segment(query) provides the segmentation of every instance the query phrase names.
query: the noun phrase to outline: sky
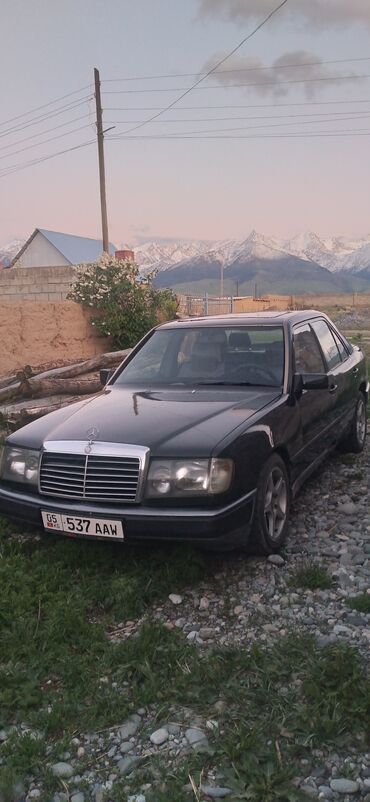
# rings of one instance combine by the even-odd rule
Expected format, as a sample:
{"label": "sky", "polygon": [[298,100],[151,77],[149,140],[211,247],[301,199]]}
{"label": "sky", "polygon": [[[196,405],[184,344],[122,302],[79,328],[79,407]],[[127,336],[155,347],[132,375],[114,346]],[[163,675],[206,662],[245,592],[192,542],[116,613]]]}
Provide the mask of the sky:
{"label": "sky", "polygon": [[[0,246],[17,237],[28,237],[35,227],[94,237],[101,237],[100,203],[93,80],[93,67],[100,69],[105,137],[105,150],[109,237],[118,247],[156,240],[244,238],[254,229],[273,236],[290,237],[310,229],[322,236],[362,237],[370,233],[370,2],[363,0],[289,0],[285,5],[229,59],[178,103],[150,123],[140,124],[159,113],[240,43],[279,4],[277,0],[79,0],[1,0],[2,42],[0,54]],[[54,157],[55,153],[77,146],[75,150]],[[45,160],[25,167],[28,161]]]}

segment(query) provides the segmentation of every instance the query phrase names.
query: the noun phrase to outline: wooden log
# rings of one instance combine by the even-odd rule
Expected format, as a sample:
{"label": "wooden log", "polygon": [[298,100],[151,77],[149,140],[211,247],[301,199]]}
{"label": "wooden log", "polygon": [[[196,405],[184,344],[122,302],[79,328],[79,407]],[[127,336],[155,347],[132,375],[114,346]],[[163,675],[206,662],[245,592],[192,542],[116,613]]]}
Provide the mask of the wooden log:
{"label": "wooden log", "polygon": [[0,390],[20,380],[23,376],[30,377],[32,374],[32,369],[28,364],[20,371],[18,371],[10,375],[2,376],[0,378]]}
{"label": "wooden log", "polygon": [[[77,394],[94,393],[101,389],[100,380],[96,379],[86,389],[82,383],[80,390],[78,383],[66,384],[66,380],[98,370],[104,367],[116,367],[133,349],[126,349],[122,351],[105,353],[76,364],[54,369],[40,373],[35,376],[29,376],[30,367],[26,366],[23,370],[14,375],[18,380],[0,389],[0,403],[17,398],[27,397],[59,393],[64,394]],[[63,384],[42,384],[45,380],[63,380]]]}
{"label": "wooden log", "polygon": [[18,396],[19,398],[19,394],[22,383],[20,380],[6,387],[0,389],[0,403],[5,401],[10,400]]}
{"label": "wooden log", "polygon": [[16,382],[17,378],[16,374],[0,377],[0,389],[6,388],[8,386]]}
{"label": "wooden log", "polygon": [[44,378],[41,373],[39,376],[32,377],[23,381],[19,391],[22,397],[40,397],[57,394],[64,395],[80,395],[93,394],[99,392],[102,388],[99,377],[83,379],[75,378]]}
{"label": "wooden log", "polygon": [[[17,414],[24,409],[27,411],[31,411],[40,407],[51,407],[53,406],[60,407],[79,399],[79,396],[67,396],[58,394],[56,395],[41,398],[21,400],[4,404],[0,406],[0,415],[6,416],[8,415]],[[87,396],[83,396],[83,400],[85,400]]]}
{"label": "wooden log", "polygon": [[101,354],[79,363],[45,371],[36,375],[37,379],[52,378],[71,378],[109,367],[118,366],[123,359],[130,353],[132,349],[124,349],[126,350]]}
{"label": "wooden log", "polygon": [[43,398],[35,400],[23,401],[12,405],[0,407],[0,418],[13,430],[18,428],[51,412],[81,400],[87,400],[86,395],[82,398],[78,396],[54,396],[47,398]]}

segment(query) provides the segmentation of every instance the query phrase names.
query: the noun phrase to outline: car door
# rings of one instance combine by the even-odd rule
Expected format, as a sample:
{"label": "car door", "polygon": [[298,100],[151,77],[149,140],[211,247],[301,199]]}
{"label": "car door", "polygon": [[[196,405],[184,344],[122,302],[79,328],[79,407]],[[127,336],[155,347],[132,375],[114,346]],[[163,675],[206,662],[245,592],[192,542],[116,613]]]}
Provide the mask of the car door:
{"label": "car door", "polygon": [[318,339],[326,364],[329,380],[329,388],[332,398],[332,406],[330,414],[334,437],[337,443],[346,429],[350,417],[353,413],[353,377],[350,371],[350,366],[347,361],[348,355],[344,346],[331,328],[326,320],[322,318],[311,321],[312,327]]}
{"label": "car door", "polygon": [[[332,411],[333,403],[331,390],[327,389],[304,389],[297,399],[301,424],[301,445],[294,458],[299,471],[304,471],[314,462],[320,459],[333,443],[332,420]],[[294,371],[303,376],[311,374],[327,374],[327,368],[316,336],[310,324],[307,322],[293,327],[293,351]]]}

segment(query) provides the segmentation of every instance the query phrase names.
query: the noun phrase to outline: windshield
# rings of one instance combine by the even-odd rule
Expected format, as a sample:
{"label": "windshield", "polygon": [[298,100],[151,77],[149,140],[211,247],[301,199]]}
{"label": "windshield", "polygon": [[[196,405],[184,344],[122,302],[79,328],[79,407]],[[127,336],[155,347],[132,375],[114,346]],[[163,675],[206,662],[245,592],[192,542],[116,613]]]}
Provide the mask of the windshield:
{"label": "windshield", "polygon": [[271,327],[265,326],[213,327],[204,327],[180,328],[157,330],[149,339],[127,365],[116,380],[115,385],[196,385],[239,385],[281,386],[283,382],[284,362],[284,335],[282,326]]}

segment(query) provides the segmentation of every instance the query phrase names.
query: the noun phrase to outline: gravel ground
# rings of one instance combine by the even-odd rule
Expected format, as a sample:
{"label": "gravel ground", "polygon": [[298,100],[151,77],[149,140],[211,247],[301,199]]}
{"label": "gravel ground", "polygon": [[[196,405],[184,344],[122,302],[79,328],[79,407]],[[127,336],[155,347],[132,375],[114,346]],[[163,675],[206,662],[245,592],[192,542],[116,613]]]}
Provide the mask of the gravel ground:
{"label": "gravel ground", "polygon": [[[290,531],[286,547],[282,554],[266,558],[250,558],[237,554],[216,558],[217,572],[196,587],[179,591],[175,586],[165,604],[152,608],[150,615],[164,623],[167,628],[182,631],[183,637],[203,651],[215,646],[269,644],[294,628],[315,636],[321,645],[342,640],[354,646],[368,660],[370,640],[370,614],[353,611],[348,604],[349,599],[361,593],[370,594],[370,449],[369,445],[359,458],[335,454],[305,487],[293,504]],[[164,721],[157,708],[140,709],[119,726],[100,733],[87,733],[73,739],[61,762],[52,766],[52,771],[68,784],[69,793],[58,792],[50,802],[80,802],[109,800],[116,781],[125,779],[123,801],[144,802],[155,782],[143,784],[136,772],[149,756],[157,755],[166,760],[171,771],[192,751],[209,750],[212,743],[212,732],[219,727],[222,705],[221,699],[208,720],[198,718],[188,708],[174,709]],[[370,802],[370,753],[360,753],[352,746],[339,754],[316,750],[312,754],[316,768],[307,760],[301,760],[301,770],[295,781],[310,797],[335,802],[355,800]],[[330,587],[311,590],[300,587],[296,579],[298,569],[315,566],[325,570]],[[204,779],[200,799],[228,798],[230,791],[215,772]],[[144,619],[119,624],[109,635],[113,640],[132,637]],[[27,791],[27,802],[40,796],[41,792],[36,780]],[[0,740],[8,736],[3,730]]]}

